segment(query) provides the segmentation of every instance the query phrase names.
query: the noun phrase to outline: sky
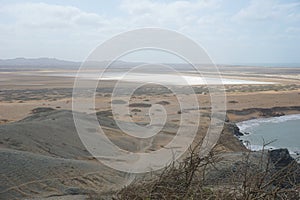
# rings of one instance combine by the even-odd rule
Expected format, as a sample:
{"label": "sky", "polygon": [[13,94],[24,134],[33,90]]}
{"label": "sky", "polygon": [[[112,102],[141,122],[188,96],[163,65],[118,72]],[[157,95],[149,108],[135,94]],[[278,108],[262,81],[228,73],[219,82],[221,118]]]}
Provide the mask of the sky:
{"label": "sky", "polygon": [[54,0],[29,1],[13,0],[0,0],[0,59],[5,59],[19,57],[33,58],[42,57],[48,57],[76,61],[82,61],[100,44],[113,36],[122,32],[145,27],[154,27],[171,29],[188,36],[204,47],[214,62],[227,64],[242,63],[300,63],[300,0],[242,0],[238,1],[230,0],[204,0],[184,1],[158,0],[154,1],[148,0],[112,0],[108,1],[100,0],[66,0],[62,1]]}

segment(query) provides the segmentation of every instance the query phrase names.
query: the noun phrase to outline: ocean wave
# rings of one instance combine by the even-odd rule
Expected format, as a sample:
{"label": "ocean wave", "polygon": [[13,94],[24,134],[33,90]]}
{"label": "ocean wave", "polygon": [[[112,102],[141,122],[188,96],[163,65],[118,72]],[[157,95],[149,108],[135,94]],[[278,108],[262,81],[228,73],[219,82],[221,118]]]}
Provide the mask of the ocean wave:
{"label": "ocean wave", "polygon": [[277,149],[277,147],[266,145],[268,146],[263,147],[263,145],[258,145],[250,144],[246,141],[243,141],[244,146],[248,149],[252,151],[259,151],[264,149],[266,150],[270,149],[269,150],[273,149]]}
{"label": "ocean wave", "polygon": [[247,133],[251,133],[252,128],[260,126],[261,124],[268,123],[279,123],[283,122],[296,120],[300,120],[300,114],[296,114],[292,115],[288,115],[276,117],[266,118],[254,119],[241,122],[240,122],[236,124],[239,128],[242,133],[249,132]]}
{"label": "ocean wave", "polygon": [[296,147],[280,147],[268,145],[267,144],[264,148],[263,145],[261,145],[251,144],[246,141],[243,141],[244,146],[248,149],[252,151],[259,151],[265,149],[265,150],[269,150],[283,148],[289,149],[288,150],[291,155],[299,155],[300,153],[300,148]]}

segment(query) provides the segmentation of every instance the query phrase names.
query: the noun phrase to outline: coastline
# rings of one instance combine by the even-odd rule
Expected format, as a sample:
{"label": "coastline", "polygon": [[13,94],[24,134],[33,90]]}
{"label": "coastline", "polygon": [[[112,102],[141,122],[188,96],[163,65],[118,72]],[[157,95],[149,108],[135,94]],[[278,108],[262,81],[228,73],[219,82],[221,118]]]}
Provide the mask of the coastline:
{"label": "coastline", "polygon": [[[251,144],[251,139],[255,141],[255,137],[257,137],[258,133],[254,133],[252,132],[254,128],[258,128],[260,126],[267,124],[270,126],[270,124],[276,124],[283,123],[291,121],[299,121],[300,119],[300,114],[285,114],[280,116],[262,117],[241,121],[235,123],[239,130],[238,134],[235,133],[235,135],[241,142],[244,146],[246,148],[251,151],[260,151],[264,149],[268,150],[283,149],[287,149],[289,152],[290,156],[297,160],[297,162],[300,162],[299,158],[300,156],[300,149],[295,147],[286,145],[282,146],[276,145],[277,144],[272,145],[273,141],[275,142],[277,138],[273,138],[275,139],[270,141],[265,141],[263,137],[261,139],[263,143],[261,144]],[[287,137],[286,135],[280,137],[283,137],[281,138]],[[262,144],[264,143],[268,144],[265,146]],[[282,126],[284,125],[279,125]]]}

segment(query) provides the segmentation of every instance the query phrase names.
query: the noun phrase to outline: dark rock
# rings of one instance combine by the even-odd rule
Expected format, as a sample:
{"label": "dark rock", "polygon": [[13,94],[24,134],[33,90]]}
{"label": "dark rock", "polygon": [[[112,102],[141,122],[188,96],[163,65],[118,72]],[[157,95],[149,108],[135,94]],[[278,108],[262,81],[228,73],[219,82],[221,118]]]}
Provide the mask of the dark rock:
{"label": "dark rock", "polygon": [[236,124],[234,123],[226,123],[224,124],[228,126],[226,127],[230,130],[229,131],[233,133],[234,135],[240,137],[238,136],[242,136],[245,135],[241,132],[240,131],[240,130]]}
{"label": "dark rock", "polygon": [[271,160],[271,161],[275,166],[275,167],[279,169],[287,166],[293,162],[295,162],[295,159],[291,157],[288,150],[286,149],[277,149],[269,151],[269,156]]}
{"label": "dark rock", "polygon": [[275,168],[275,174],[281,179],[275,180],[273,184],[281,187],[282,188],[291,188],[300,183],[300,166],[296,161],[295,159],[291,157],[288,150],[286,149],[274,149],[276,150],[271,150],[268,152],[270,160],[274,164]]}

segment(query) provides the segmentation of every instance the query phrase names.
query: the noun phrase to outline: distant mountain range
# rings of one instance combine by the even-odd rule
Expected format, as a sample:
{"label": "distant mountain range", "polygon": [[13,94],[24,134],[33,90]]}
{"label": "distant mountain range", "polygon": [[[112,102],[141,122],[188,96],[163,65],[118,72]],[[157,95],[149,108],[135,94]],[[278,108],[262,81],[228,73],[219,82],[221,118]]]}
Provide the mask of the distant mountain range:
{"label": "distant mountain range", "polygon": [[[68,61],[64,60],[60,60],[55,58],[50,58],[44,57],[42,58],[24,58],[4,59],[0,59],[0,69],[3,70],[38,69],[79,69],[81,62]],[[300,63],[275,64],[267,63],[253,64],[238,64],[222,65],[218,64],[218,67],[223,68],[230,67],[231,69],[234,65],[235,68],[244,66],[245,67],[250,66],[255,67],[274,67],[272,68],[285,67],[296,68],[300,67]],[[146,64],[141,62],[128,62],[120,60],[114,62],[109,66],[116,69],[123,68],[131,68],[138,65]],[[104,68],[111,62],[107,61],[90,61],[86,64],[88,64],[90,68],[100,68],[98,67]],[[193,66],[183,63],[167,63],[175,69],[193,70]],[[205,64],[200,64],[201,67],[205,68],[209,67],[210,69],[211,65]]]}
{"label": "distant mountain range", "polygon": [[13,59],[0,59],[0,67],[3,68],[49,68],[49,67],[54,68],[77,68],[79,67],[81,63],[79,62],[68,61],[56,59],[57,58],[17,58]]}
{"label": "distant mountain range", "polygon": [[[77,69],[81,66],[81,62],[77,62],[71,61],[61,60],[54,58],[48,58],[44,57],[46,58],[24,58],[4,59],[0,59],[0,69],[14,70],[21,69]],[[111,67],[116,68],[130,68],[137,65],[144,64],[142,63],[135,62],[115,61],[111,66]],[[90,68],[94,68],[105,67],[111,62],[108,61],[89,61],[87,63]]]}
{"label": "distant mountain range", "polygon": [[[77,62],[71,61],[61,60],[54,58],[15,58],[13,59],[0,59],[0,69],[5,70],[20,70],[27,69],[25,70],[32,69],[77,69],[81,66],[81,62]],[[113,62],[110,66],[110,68],[116,68],[114,69],[123,68],[127,68],[125,69],[131,68],[135,66],[144,64],[146,63],[138,62],[128,62],[120,60]],[[91,68],[103,68],[107,66],[111,62],[107,61],[90,61],[86,63]],[[173,67],[178,68],[187,69],[187,64],[171,64]]]}

